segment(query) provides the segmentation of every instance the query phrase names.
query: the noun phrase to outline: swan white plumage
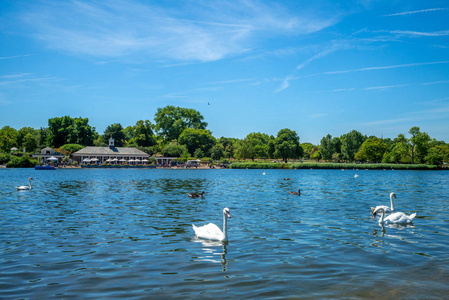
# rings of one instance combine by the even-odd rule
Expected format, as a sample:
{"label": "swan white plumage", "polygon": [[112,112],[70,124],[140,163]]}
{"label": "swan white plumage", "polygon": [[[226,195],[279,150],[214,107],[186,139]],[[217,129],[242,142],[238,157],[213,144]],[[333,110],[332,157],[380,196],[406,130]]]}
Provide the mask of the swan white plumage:
{"label": "swan white plumage", "polygon": [[223,231],[216,225],[212,223],[199,227],[196,227],[193,223],[192,226],[196,236],[199,238],[211,240],[223,241],[227,241],[228,240],[227,229],[227,218],[231,218],[230,211],[229,213],[229,208],[224,208],[223,211]]}
{"label": "swan white plumage", "polygon": [[35,180],[31,177],[29,177],[28,182],[29,182],[29,186],[21,186],[17,187],[17,190],[30,190],[32,189],[31,180]]}
{"label": "swan white plumage", "polygon": [[390,213],[395,211],[393,198],[397,198],[395,193],[393,192],[391,193],[390,194],[390,203],[391,207],[390,207],[383,205],[377,206],[374,208],[375,207],[371,207],[372,213],[374,213],[374,211],[380,208],[383,208],[386,213]]}
{"label": "swan white plumage", "polygon": [[382,208],[377,208],[373,213],[373,219],[375,218],[377,213],[381,213],[381,216],[379,220],[379,224],[386,224],[384,225],[391,224],[408,224],[412,223],[414,218],[416,217],[416,213],[414,213],[410,215],[409,216],[402,212],[395,212],[385,217],[385,210]]}

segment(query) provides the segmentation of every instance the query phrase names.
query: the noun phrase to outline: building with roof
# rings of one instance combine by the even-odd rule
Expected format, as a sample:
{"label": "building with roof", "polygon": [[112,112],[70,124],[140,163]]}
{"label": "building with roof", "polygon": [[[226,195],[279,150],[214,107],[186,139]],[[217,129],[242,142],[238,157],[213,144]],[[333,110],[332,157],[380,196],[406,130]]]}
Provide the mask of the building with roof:
{"label": "building with roof", "polygon": [[47,147],[42,149],[40,154],[33,154],[32,157],[35,158],[40,158],[42,163],[44,163],[44,164],[57,161],[61,165],[64,155],[60,153],[55,151],[56,150],[50,147]]}
{"label": "building with roof", "polygon": [[117,163],[117,164],[126,162],[131,163],[148,163],[150,155],[142,151],[135,148],[127,147],[115,147],[114,143],[114,139],[111,137],[109,140],[109,147],[86,147],[72,154],[73,160],[74,160],[80,163],[96,163],[100,164],[105,163]]}

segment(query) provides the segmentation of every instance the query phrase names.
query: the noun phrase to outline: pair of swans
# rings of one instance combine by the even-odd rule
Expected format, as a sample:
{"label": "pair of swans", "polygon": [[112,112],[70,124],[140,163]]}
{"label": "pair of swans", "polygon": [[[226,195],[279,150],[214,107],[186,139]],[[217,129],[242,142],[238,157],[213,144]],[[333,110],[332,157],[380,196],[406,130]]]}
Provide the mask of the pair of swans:
{"label": "pair of swans", "polygon": [[31,177],[29,177],[28,182],[29,182],[29,186],[23,185],[25,186],[19,186],[18,185],[17,190],[32,190],[31,180],[35,180]]}
{"label": "pair of swans", "polygon": [[[382,214],[379,220],[379,224],[408,224],[412,223],[414,218],[416,217],[416,213],[409,215],[404,214],[406,213],[400,212],[395,212],[393,198],[397,198],[395,193],[390,193],[390,201],[391,207],[383,205],[375,207],[376,208],[371,207],[374,220],[377,214]],[[386,217],[385,215],[386,213],[392,213]]]}
{"label": "pair of swans", "polygon": [[196,227],[193,223],[192,226],[196,236],[199,238],[210,240],[223,241],[228,241],[227,228],[227,219],[231,217],[230,213],[229,208],[224,208],[223,211],[223,231],[216,225],[212,223],[199,227]]}

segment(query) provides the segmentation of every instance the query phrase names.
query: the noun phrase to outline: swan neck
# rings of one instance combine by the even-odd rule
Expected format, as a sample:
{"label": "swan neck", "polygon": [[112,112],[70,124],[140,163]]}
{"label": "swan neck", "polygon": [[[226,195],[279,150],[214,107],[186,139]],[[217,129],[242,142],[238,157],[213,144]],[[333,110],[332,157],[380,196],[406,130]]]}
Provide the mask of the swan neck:
{"label": "swan neck", "polygon": [[29,184],[30,190],[32,188],[31,181],[31,179],[29,179]]}
{"label": "swan neck", "polygon": [[381,218],[379,219],[379,223],[384,223],[385,212],[383,209],[381,213]]}
{"label": "swan neck", "polygon": [[226,240],[227,238],[227,218],[226,214],[223,214],[223,235]]}
{"label": "swan neck", "polygon": [[393,201],[394,196],[392,195],[390,195],[390,198],[391,210],[394,211],[394,199]]}

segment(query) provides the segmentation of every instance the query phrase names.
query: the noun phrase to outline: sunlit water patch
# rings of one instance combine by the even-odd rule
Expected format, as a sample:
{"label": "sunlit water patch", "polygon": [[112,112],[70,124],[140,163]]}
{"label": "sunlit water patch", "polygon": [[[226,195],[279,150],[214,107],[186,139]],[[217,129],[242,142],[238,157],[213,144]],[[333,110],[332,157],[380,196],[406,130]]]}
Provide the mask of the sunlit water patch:
{"label": "sunlit water patch", "polygon": [[[449,293],[449,173],[444,171],[292,170],[255,170],[152,170],[88,169],[46,171],[2,169],[0,173],[0,212],[1,218],[0,299],[45,299],[50,298],[73,299],[214,298],[385,298],[446,298]],[[370,214],[370,206],[389,205],[389,194],[393,190],[397,195],[395,208],[408,214],[418,212],[413,225],[380,227]],[[204,241],[195,237],[191,226],[212,223],[222,226],[222,210],[225,206],[230,208],[232,217],[228,222],[229,242]],[[26,184],[29,176],[34,178],[32,191],[16,191],[15,186]],[[186,195],[191,192],[205,191],[205,197],[193,199]],[[288,194],[301,188],[301,196]]]}

